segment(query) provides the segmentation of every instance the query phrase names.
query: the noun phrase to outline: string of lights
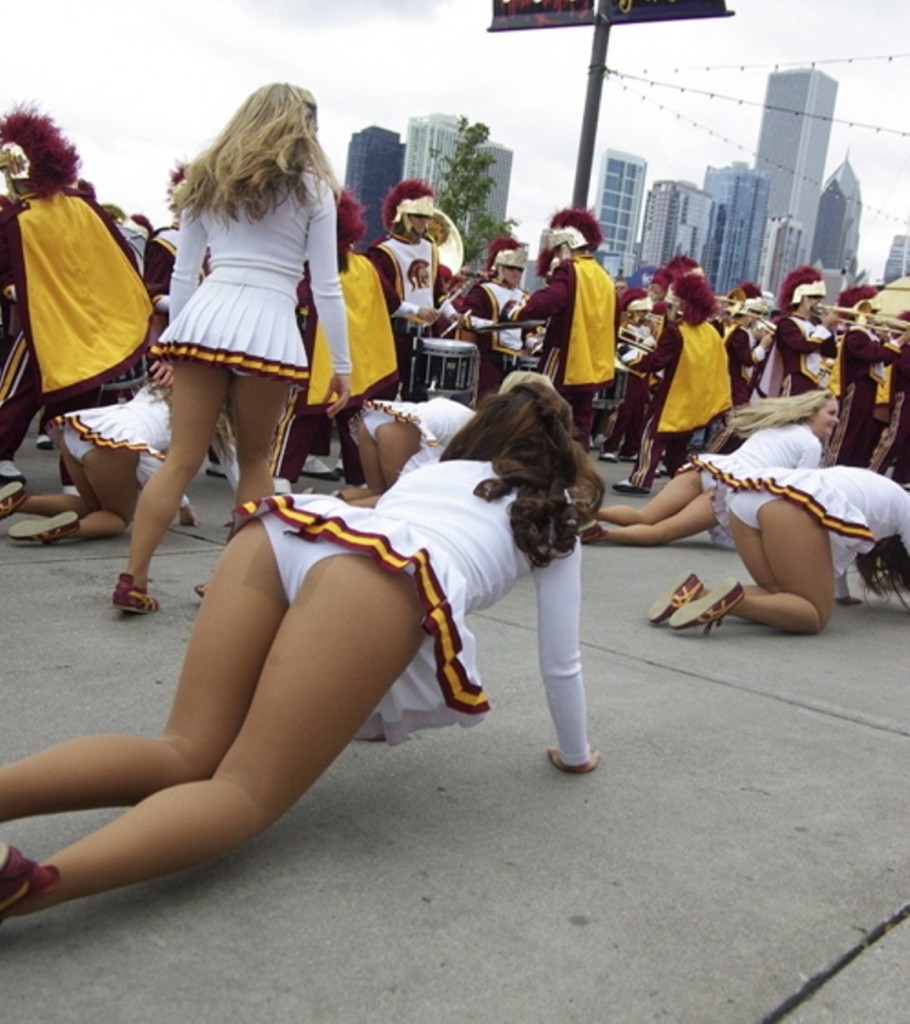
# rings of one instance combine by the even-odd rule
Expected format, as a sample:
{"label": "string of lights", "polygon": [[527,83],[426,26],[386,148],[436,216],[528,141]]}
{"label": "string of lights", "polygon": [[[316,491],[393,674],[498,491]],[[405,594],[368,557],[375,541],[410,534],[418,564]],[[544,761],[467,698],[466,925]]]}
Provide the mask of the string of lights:
{"label": "string of lights", "polygon": [[779,62],[755,64],[740,63],[720,65],[697,66],[693,65],[661,68],[640,68],[639,73],[643,75],[653,73],[678,73],[690,71],[707,72],[734,70],[738,71],[753,70],[776,71],[788,68],[816,68],[828,65],[883,61],[887,63],[910,58],[910,53],[901,53],[888,55],[852,56],[848,57],[789,62]]}
{"label": "string of lights", "polygon": [[873,125],[802,111],[724,95],[716,92],[662,82],[640,76],[630,75],[607,68],[604,72],[605,78],[615,78],[621,81],[628,81],[655,87],[668,89],[685,94],[689,93],[734,103],[739,106],[755,107],[776,112],[790,114],[796,117],[815,119],[832,124],[840,124],[848,127],[873,131],[877,134],[887,134],[910,139],[910,132],[886,127]]}
{"label": "string of lights", "polygon": [[[758,160],[758,154],[750,147],[744,145],[713,129],[706,126],[625,84],[621,84],[621,89],[625,92],[655,106],[660,110],[693,127]],[[798,178],[799,180],[822,189],[823,183],[805,175],[797,175],[794,169],[761,157],[762,168],[781,170]],[[869,214],[874,214],[898,225],[904,225],[906,220],[884,210],[861,203],[856,204]]]}

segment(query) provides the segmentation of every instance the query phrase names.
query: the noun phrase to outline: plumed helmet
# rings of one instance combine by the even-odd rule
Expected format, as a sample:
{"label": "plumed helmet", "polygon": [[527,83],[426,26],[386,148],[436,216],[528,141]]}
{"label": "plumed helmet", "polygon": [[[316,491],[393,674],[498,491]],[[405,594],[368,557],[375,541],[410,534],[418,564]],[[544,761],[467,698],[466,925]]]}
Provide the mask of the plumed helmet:
{"label": "plumed helmet", "polygon": [[686,255],[678,254],[669,260],[665,268],[674,278],[676,278],[701,270],[700,266],[696,260]]}
{"label": "plumed helmet", "polygon": [[673,273],[664,267],[656,270],[649,285],[659,291],[662,295],[666,294],[673,282]]}
{"label": "plumed helmet", "polygon": [[617,298],[617,306],[620,313],[627,311],[631,303],[646,301],[650,303],[646,289],[630,287],[623,290]]}
{"label": "plumed helmet", "polygon": [[716,298],[704,275],[688,272],[675,279],[668,297],[679,304],[683,321],[691,325],[696,326],[706,321],[715,312]]}
{"label": "plumed helmet", "polygon": [[[594,249],[603,242],[603,236],[599,223],[591,211],[581,208],[565,208],[552,215],[550,222],[550,247],[555,248],[562,244],[568,244],[572,249],[586,247]],[[553,237],[564,233],[565,237],[554,242]]]}
{"label": "plumed helmet", "polygon": [[487,249],[487,257],[486,268],[489,273],[501,266],[524,269],[527,264],[528,258],[527,248],[520,242],[511,236],[501,236],[491,240]]}
{"label": "plumed helmet", "polygon": [[[878,295],[878,289],[871,285],[860,285],[847,288],[838,295],[837,306],[845,308],[852,308],[856,313],[867,312],[875,312],[880,308],[880,304],[875,300]],[[865,304],[865,309],[858,308]]]}
{"label": "plumed helmet", "polygon": [[390,189],[383,201],[382,213],[383,223],[388,231],[393,225],[400,222],[405,214],[413,214],[431,217],[436,211],[434,202],[435,194],[432,188],[425,182],[419,179],[406,179]]}
{"label": "plumed helmet", "polygon": [[348,251],[363,239],[367,226],[364,217],[365,208],[361,205],[349,190],[343,188],[336,201],[337,215],[337,234],[338,250],[343,253]]}
{"label": "plumed helmet", "polygon": [[822,276],[819,270],[809,265],[804,265],[796,268],[786,275],[781,285],[778,301],[778,305],[781,310],[788,310],[791,306],[798,305],[804,297],[813,296],[823,298],[826,292]]}
{"label": "plumed helmet", "polygon": [[[64,136],[51,118],[40,114],[35,106],[26,105],[15,108],[0,121],[0,146],[5,150],[8,146],[18,170],[13,167],[8,172],[14,177],[28,179],[34,192],[40,197],[47,197],[74,183],[80,162],[76,149]],[[22,165],[23,156],[26,162]]]}
{"label": "plumed helmet", "polygon": [[178,161],[171,170],[166,196],[169,210],[173,213],[178,213],[182,205],[182,196],[185,192],[187,186],[186,175],[188,164],[184,161]]}
{"label": "plumed helmet", "polygon": [[736,286],[739,291],[741,291],[746,299],[757,299],[762,298],[762,294],[761,290],[754,282],[748,281],[743,281]]}

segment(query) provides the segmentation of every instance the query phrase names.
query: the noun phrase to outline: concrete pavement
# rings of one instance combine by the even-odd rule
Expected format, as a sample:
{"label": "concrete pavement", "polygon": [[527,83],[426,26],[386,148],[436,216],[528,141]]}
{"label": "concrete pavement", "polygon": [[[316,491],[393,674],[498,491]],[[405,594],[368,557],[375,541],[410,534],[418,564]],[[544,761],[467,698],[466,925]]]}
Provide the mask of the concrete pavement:
{"label": "concrete pavement", "polygon": [[[307,796],[270,832],[208,867],[70,905],[0,927],[0,1019],[5,1024],[316,1022],[423,1024],[574,1022],[908,1022],[910,924],[900,916],[910,903],[908,613],[896,603],[840,608],[822,636],[796,639],[730,619],[706,638],[648,626],[644,612],[667,580],[690,567],[710,580],[741,572],[737,557],[698,538],[661,549],[588,548],[585,555],[584,659],[593,739],[606,761],[593,775],[573,777],[553,771],[543,754],[552,732],[536,667],[533,587],[521,585],[504,603],[472,620],[493,711],[478,728],[425,733],[396,748],[354,743]],[[155,561],[153,590],[163,603],[157,616],[123,618],[108,604],[113,583],[125,560],[128,539],[27,548],[0,535],[3,689],[0,757],[5,763],[56,741],[93,731],[157,732],[165,716],[198,601],[191,587],[208,576],[223,541],[231,500],[225,482],[200,475],[191,494],[204,525],[171,529]],[[5,824],[1,839],[42,858],[116,812],[96,811]],[[55,459],[28,442],[18,461],[35,491],[56,487]],[[611,482],[629,467],[600,465]]]}

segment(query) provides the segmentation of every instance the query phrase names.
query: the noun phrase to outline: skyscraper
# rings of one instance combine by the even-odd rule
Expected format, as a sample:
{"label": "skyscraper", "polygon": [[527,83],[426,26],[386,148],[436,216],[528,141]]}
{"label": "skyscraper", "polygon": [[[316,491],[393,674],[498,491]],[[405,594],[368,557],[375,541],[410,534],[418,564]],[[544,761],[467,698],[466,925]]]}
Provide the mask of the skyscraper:
{"label": "skyscraper", "polygon": [[794,69],[769,74],[758,148],[757,169],[766,171],[772,176],[767,215],[773,218],[785,218],[802,229],[802,239],[796,252],[797,263],[807,263],[815,228],[837,91],[837,82],[816,69]]}
{"label": "skyscraper", "polygon": [[703,263],[706,275],[717,292],[725,293],[742,281],[754,281],[758,273],[767,212],[770,178],[766,172],[751,169],[744,163],[734,163],[728,168],[708,168],[705,177],[705,191],[712,195],[713,205]]}
{"label": "skyscraper", "polygon": [[841,270],[852,280],[856,275],[858,267],[859,228],[862,205],[859,182],[849,162],[847,158],[829,178],[820,199],[818,215],[811,253],[811,261],[821,263],[822,267]]}
{"label": "skyscraper", "polygon": [[675,255],[687,255],[701,263],[710,222],[712,199],[710,195],[690,182],[664,180],[655,182],[648,196],[645,208],[641,253],[641,265],[661,266]]}
{"label": "skyscraper", "polygon": [[884,273],[884,282],[887,284],[904,276],[910,274],[910,235],[905,234],[894,236],[887,260]]}
{"label": "skyscraper", "polygon": [[[453,115],[433,114],[428,116],[410,118],[408,124],[404,166],[404,178],[421,178],[436,190],[443,184],[444,159],[451,157],[454,153],[458,138],[459,118]],[[486,212],[497,221],[506,219],[513,152],[491,140],[479,147],[480,151],[491,155],[493,160],[487,173],[494,183],[487,199]]]}
{"label": "skyscraper", "polygon": [[598,259],[613,277],[631,274],[637,267],[636,243],[644,198],[647,163],[643,158],[608,148],[602,157],[597,196],[597,215],[605,240],[598,251]]}
{"label": "skyscraper", "polygon": [[383,128],[372,126],[352,135],[349,145],[345,177],[345,185],[366,208],[367,231],[364,240],[366,246],[385,233],[381,214],[383,200],[388,190],[401,180],[405,149],[399,134]]}

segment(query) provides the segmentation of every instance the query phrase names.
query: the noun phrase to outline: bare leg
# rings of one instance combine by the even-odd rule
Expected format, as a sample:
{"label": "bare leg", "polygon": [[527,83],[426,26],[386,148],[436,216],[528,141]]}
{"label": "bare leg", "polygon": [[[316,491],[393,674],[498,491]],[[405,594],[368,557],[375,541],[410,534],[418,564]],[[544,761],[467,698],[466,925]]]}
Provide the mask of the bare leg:
{"label": "bare leg", "polygon": [[697,471],[687,471],[674,477],[649,501],[639,509],[623,505],[608,506],[599,510],[596,518],[622,526],[641,524],[654,525],[680,512],[703,493],[701,485],[701,473]]}
{"label": "bare leg", "polygon": [[236,499],[238,504],[270,495],[274,492],[273,480],[269,466],[269,456],[276,429],[287,402],[288,385],[281,381],[254,376],[240,376],[235,378],[232,387],[233,413],[239,475]]}
{"label": "bare leg", "polygon": [[712,502],[713,491],[700,493],[678,512],[652,525],[642,523],[605,531],[602,536],[603,541],[618,544],[640,546],[651,546],[665,544],[675,540],[691,536],[712,528],[716,523]]}
{"label": "bare leg", "polygon": [[189,642],[171,715],[162,739],[115,735],[95,735],[64,743],[0,769],[0,821],[41,814],[100,807],[131,805],[164,787],[184,781],[210,776],[236,737],[248,709],[259,673],[287,606],[274,565],[270,545],[260,524],[250,523],[228,545],[215,570]]}
{"label": "bare leg", "polygon": [[61,493],[59,494],[37,495],[29,495],[15,511],[19,513],[47,517],[53,516],[65,511],[75,511],[80,517],[88,513],[89,509],[80,496]]}
{"label": "bare leg", "polygon": [[[248,712],[236,737],[211,779],[175,785],[156,793],[113,822],[48,859],[61,871],[60,887],[55,893],[25,898],[13,911],[28,914],[52,904],[174,872],[214,858],[266,828],[294,804],[331,763],[414,654],[422,639],[420,606],[411,579],[388,574],[363,557],[333,557],[315,566],[284,618],[262,668]],[[173,713],[177,720],[218,716],[215,706],[195,707],[193,695],[179,696]],[[357,620],[359,629],[338,640],[338,623]],[[236,702],[228,705],[228,731],[236,725]],[[216,648],[228,634],[220,628],[208,641]]]}
{"label": "bare leg", "polygon": [[407,461],[418,452],[420,445],[420,433],[417,427],[412,424],[395,421],[381,425],[376,432],[381,473],[385,484],[383,491],[394,485]]}
{"label": "bare leg", "polygon": [[743,563],[758,586],[745,587],[745,597],[730,614],[798,634],[812,634],[820,632],[830,620],[834,605],[834,575],[828,534],[811,515],[782,498],[765,504],[758,512],[759,530],[752,529],[731,514],[730,518],[731,532]]}
{"label": "bare leg", "polygon": [[136,474],[140,455],[136,451],[99,449],[86,453],[83,464],[83,469],[88,483],[99,504],[99,508],[86,514],[80,521],[78,536],[87,539],[115,536],[123,532],[132,522],[138,498],[138,488]]}
{"label": "bare leg", "polygon": [[177,512],[180,500],[205,458],[230,385],[230,372],[189,362],[179,362],[174,365],[174,374],[171,419],[171,443],[165,462],[143,489],[136,509],[135,524],[131,538],[127,570],[140,588],[146,587],[151,559]]}
{"label": "bare leg", "polygon": [[383,493],[386,488],[380,465],[378,444],[361,421],[357,428],[357,443],[366,486],[365,488],[345,488],[340,495],[347,501],[358,504],[366,497],[375,497]]}

